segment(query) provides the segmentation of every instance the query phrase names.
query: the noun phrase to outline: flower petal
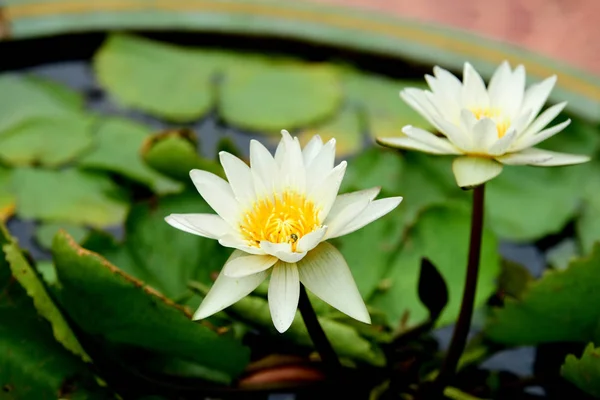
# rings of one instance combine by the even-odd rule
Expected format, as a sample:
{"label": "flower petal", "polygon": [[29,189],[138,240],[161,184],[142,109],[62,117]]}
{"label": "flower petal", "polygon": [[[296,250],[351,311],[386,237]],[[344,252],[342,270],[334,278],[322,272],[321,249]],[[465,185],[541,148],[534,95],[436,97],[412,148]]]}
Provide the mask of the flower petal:
{"label": "flower petal", "polygon": [[420,151],[426,153],[438,155],[459,154],[458,151],[450,153],[431,146],[425,143],[406,137],[395,137],[391,138],[376,138],[377,142],[381,145],[393,148]]}
{"label": "flower petal", "polygon": [[172,226],[183,231],[212,239],[218,239],[232,232],[231,227],[219,216],[215,214],[171,214],[165,218],[165,221]]}
{"label": "flower petal", "polygon": [[333,245],[323,241],[319,246],[309,253],[298,265],[298,269],[300,281],[313,293],[318,297],[340,311],[364,323],[370,323],[371,319],[348,266],[341,253]]}
{"label": "flower petal", "polygon": [[532,85],[525,91],[521,109],[531,111],[531,118],[530,122],[535,118],[542,108],[545,103],[557,80],[556,76],[552,76],[539,83]]}
{"label": "flower petal", "polygon": [[577,155],[550,151],[536,148],[528,148],[521,151],[504,155],[495,159],[498,161],[507,165],[523,165],[546,166],[555,166],[577,164],[589,161],[590,157],[583,155]]}
{"label": "flower petal", "polygon": [[236,198],[241,205],[247,205],[254,201],[256,196],[252,179],[252,174],[248,165],[244,162],[230,153],[222,151],[219,154],[220,161],[223,167],[229,183]]}
{"label": "flower petal", "polygon": [[484,81],[476,70],[468,62],[464,64],[463,74],[462,103],[463,108],[474,109],[487,109],[489,106],[489,98]]}
{"label": "flower petal", "polygon": [[321,146],[320,150],[313,158],[306,168],[306,187],[307,193],[311,191],[321,183],[326,176],[334,167],[335,156],[336,140],[333,138]]}
{"label": "flower petal", "polygon": [[527,136],[536,134],[546,126],[563,110],[567,103],[568,102],[563,102],[554,105],[546,110],[535,119],[522,133],[521,137],[525,137]]}
{"label": "flower petal", "polygon": [[342,236],[351,233],[380,218],[390,212],[400,204],[403,198],[401,197],[391,197],[373,201],[355,218],[334,234],[327,237],[332,238]]}
{"label": "flower petal", "polygon": [[216,175],[202,170],[195,169],[190,171],[190,176],[196,188],[200,194],[212,209],[231,225],[235,226],[240,211],[241,210],[229,183]]}
{"label": "flower petal", "polygon": [[302,152],[298,138],[292,138],[290,134],[285,130],[282,130],[281,133],[285,148],[285,156],[282,162],[279,177],[279,185],[277,185],[281,190],[292,189],[302,194],[306,189],[306,176]]}
{"label": "flower petal", "polygon": [[553,136],[561,131],[570,124],[571,120],[569,119],[565,121],[550,128],[544,130],[534,135],[528,135],[520,139],[518,143],[515,144],[511,150],[516,151],[523,150],[521,149],[532,147],[541,142]]}
{"label": "flower petal", "polygon": [[194,320],[202,319],[210,316],[222,310],[238,301],[249,294],[265,280],[268,275],[268,271],[264,271],[256,274],[240,278],[230,278],[221,273],[193,316]]}
{"label": "flower petal", "polygon": [[235,257],[232,256],[226,263],[223,268],[222,273],[231,278],[239,278],[255,274],[267,270],[279,260],[275,257],[270,255],[253,255],[236,249],[233,253],[237,253]]}
{"label": "flower petal", "polygon": [[[434,117],[437,126],[439,126],[442,133],[447,137],[450,142],[458,148],[462,150],[469,150],[472,146],[472,141],[470,135],[467,133],[468,131],[461,129],[461,127],[449,122],[446,120],[438,117]],[[458,110],[456,116],[461,115]]]}
{"label": "flower petal", "polygon": [[239,235],[235,234],[229,234],[219,238],[219,242],[222,246],[230,248],[234,248],[250,254],[263,255],[265,254],[265,251],[258,247],[248,245],[247,241],[243,240]]}
{"label": "flower petal", "polygon": [[513,72],[508,85],[503,88],[507,92],[506,97],[506,103],[502,105],[503,114],[508,116],[511,120],[517,117],[518,111],[522,109],[523,98],[524,98],[525,83],[526,77],[524,65],[518,65]]}
{"label": "flower petal", "polygon": [[467,157],[458,157],[453,162],[452,168],[458,185],[464,189],[468,189],[484,183],[492,179],[501,173],[502,169],[502,164],[492,159],[465,156]]}
{"label": "flower petal", "polygon": [[490,108],[503,109],[510,101],[512,93],[506,89],[509,85],[511,78],[511,69],[508,62],[504,61],[495,71],[489,82],[488,91],[490,102]]}
{"label": "flower petal", "polygon": [[455,146],[450,143],[447,139],[439,137],[432,133],[422,129],[408,125],[402,128],[402,132],[406,134],[409,138],[426,144],[430,147],[435,148],[442,152],[442,154],[458,154],[460,153]]}
{"label": "flower petal", "polygon": [[517,131],[513,128],[509,128],[505,135],[496,141],[489,149],[487,153],[491,155],[500,155],[506,153],[507,149],[513,144],[517,135]]}
{"label": "flower petal", "polygon": [[426,120],[435,126],[435,122],[433,121],[432,116],[439,115],[439,111],[435,107],[429,100],[427,95],[428,91],[423,90],[414,88],[407,88],[400,91],[400,97],[410,106],[416,111]]}
{"label": "flower petal", "polygon": [[328,230],[328,226],[323,226],[318,228],[311,232],[301,237],[298,241],[296,249],[297,252],[305,253],[310,251],[314,248],[323,240],[325,235]]}
{"label": "flower petal", "polygon": [[269,285],[268,294],[268,299],[269,307],[274,326],[281,333],[285,332],[291,325],[295,317],[298,306],[300,290],[300,286],[298,269],[295,263],[278,262],[273,268]]}
{"label": "flower petal", "polygon": [[314,202],[315,202],[315,205],[320,208],[318,219],[320,221],[324,221],[330,210],[337,196],[341,182],[342,182],[346,170],[347,162],[343,161],[329,172],[319,185],[313,188],[306,196]]}
{"label": "flower petal", "polygon": [[274,243],[266,241],[260,241],[260,248],[267,254],[277,257],[278,259],[287,263],[294,263],[302,259],[306,254],[306,252],[293,252],[292,248],[290,243]]}
{"label": "flower petal", "polygon": [[314,135],[304,148],[302,152],[303,154],[304,163],[305,167],[309,166],[312,161],[316,156],[319,152],[323,146],[322,138],[318,135]]}
{"label": "flower petal", "polygon": [[276,187],[275,183],[278,182],[279,168],[273,157],[265,147],[261,143],[256,140],[251,140],[250,145],[250,157],[251,169],[256,196],[259,197],[269,196],[275,191]]}
{"label": "flower petal", "polygon": [[473,127],[473,151],[477,153],[487,154],[491,146],[498,140],[498,136],[497,125],[492,119],[488,118],[483,118],[478,120]]}
{"label": "flower petal", "polygon": [[335,202],[325,220],[324,224],[329,227],[324,240],[333,237],[337,237],[340,231],[344,229],[349,223],[362,213],[372,200],[378,193],[380,188],[374,188],[356,192],[354,192],[337,196]]}

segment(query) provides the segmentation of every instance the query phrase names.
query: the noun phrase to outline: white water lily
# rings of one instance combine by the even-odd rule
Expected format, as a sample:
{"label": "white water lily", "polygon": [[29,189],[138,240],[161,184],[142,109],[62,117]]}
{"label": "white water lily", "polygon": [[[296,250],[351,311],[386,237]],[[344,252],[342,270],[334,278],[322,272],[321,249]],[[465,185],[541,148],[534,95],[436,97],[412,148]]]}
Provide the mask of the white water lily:
{"label": "white water lily", "polygon": [[533,147],[564,129],[571,121],[567,120],[549,128],[543,129],[565,108],[566,102],[559,103],[547,109],[538,116],[556,82],[555,75],[525,89],[525,68],[520,64],[513,71],[505,61],[494,73],[487,87],[481,77],[469,63],[465,63],[462,82],[448,71],[436,66],[434,70],[434,76],[426,75],[430,90],[408,88],[400,92],[401,97],[433,125],[445,137],[440,137],[432,133],[414,126],[405,126],[401,131],[407,136],[401,137],[376,139],[380,144],[391,147],[422,151],[428,153],[442,155],[460,155],[453,162],[453,170],[458,186],[465,188],[477,186],[499,175],[505,165],[557,166],[582,163],[590,160],[587,156],[554,152]]}
{"label": "white water lily", "polygon": [[194,319],[202,319],[222,310],[249,294],[270,275],[268,300],[273,323],[279,332],[287,331],[293,320],[299,303],[300,282],[315,295],[342,312],[362,322],[370,323],[370,317],[347,264],[340,252],[324,240],[351,233],[390,212],[402,201],[401,197],[374,200],[380,189],[375,188],[339,195],[338,191],[346,169],[345,160],[334,167],[335,151],[335,139],[325,143],[316,135],[302,150],[297,138],[293,138],[284,130],[274,158],[260,142],[253,140],[250,145],[250,167],[227,151],[219,154],[228,182],[213,174],[202,170],[191,170],[190,176],[200,194],[217,214],[172,214],[165,218],[170,225],[186,232],[218,240],[221,245],[235,249],[209,292],[194,315]]}

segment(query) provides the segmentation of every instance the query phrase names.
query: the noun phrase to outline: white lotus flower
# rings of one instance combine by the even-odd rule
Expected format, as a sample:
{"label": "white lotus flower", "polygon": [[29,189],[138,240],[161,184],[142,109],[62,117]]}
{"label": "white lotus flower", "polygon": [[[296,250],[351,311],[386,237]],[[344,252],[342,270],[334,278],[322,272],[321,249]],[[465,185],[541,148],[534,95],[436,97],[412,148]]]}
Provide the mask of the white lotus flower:
{"label": "white lotus flower", "polygon": [[250,293],[270,275],[268,300],[273,323],[278,331],[285,332],[293,321],[299,301],[300,281],[317,296],[337,309],[362,322],[370,323],[370,317],[342,254],[325,240],[350,233],[387,214],[401,202],[401,197],[373,200],[379,192],[379,187],[337,196],[346,168],[345,160],[334,167],[335,139],[324,144],[319,136],[315,136],[302,151],[298,138],[293,138],[284,130],[274,158],[262,144],[254,140],[250,144],[250,168],[241,160],[226,152],[221,152],[220,157],[228,182],[213,174],[202,170],[191,170],[190,176],[200,194],[217,214],[172,214],[165,218],[169,224],[186,232],[218,240],[221,245],[235,249],[211,289],[194,315],[194,319],[205,318],[231,305]]}
{"label": "white lotus flower", "polygon": [[461,155],[453,161],[453,171],[458,185],[464,188],[477,186],[499,175],[505,165],[557,166],[582,163],[590,160],[587,156],[567,154],[533,148],[537,144],[563,130],[571,121],[567,120],[557,125],[544,129],[565,107],[566,101],[549,108],[538,116],[556,81],[555,75],[525,89],[525,68],[520,64],[513,72],[508,63],[504,61],[494,73],[487,87],[481,77],[468,62],[464,64],[463,83],[449,72],[439,67],[434,68],[434,76],[425,75],[431,91],[409,88],[400,92],[401,97],[446,137],[440,137],[430,132],[410,125],[403,128],[404,137],[376,139],[380,144],[391,147],[415,150],[433,154]]}

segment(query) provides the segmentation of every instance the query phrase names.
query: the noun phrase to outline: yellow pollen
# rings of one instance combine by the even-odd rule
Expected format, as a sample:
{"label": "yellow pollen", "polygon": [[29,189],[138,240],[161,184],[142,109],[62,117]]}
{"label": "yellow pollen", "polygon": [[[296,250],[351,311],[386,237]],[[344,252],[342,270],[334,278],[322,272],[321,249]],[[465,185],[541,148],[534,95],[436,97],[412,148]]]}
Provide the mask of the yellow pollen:
{"label": "yellow pollen", "polygon": [[501,111],[497,109],[481,108],[471,109],[471,110],[478,121],[482,118],[489,118],[493,120],[496,124],[498,138],[502,138],[510,126],[510,122],[507,118],[502,115]]}
{"label": "yellow pollen", "polygon": [[301,194],[293,191],[287,191],[274,194],[272,198],[266,198],[256,201],[248,211],[243,214],[242,220],[239,226],[240,230],[251,246],[258,246],[262,240],[274,243],[291,243],[292,251],[296,251],[297,241],[305,235],[313,231],[320,226],[318,218],[318,210],[314,203]]}

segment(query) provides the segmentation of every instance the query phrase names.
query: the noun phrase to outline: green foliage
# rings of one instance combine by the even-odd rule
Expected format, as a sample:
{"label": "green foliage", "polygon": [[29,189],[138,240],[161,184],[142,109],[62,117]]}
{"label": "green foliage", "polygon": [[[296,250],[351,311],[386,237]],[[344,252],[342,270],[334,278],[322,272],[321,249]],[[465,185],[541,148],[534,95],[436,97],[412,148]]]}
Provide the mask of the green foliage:
{"label": "green foliage", "polygon": [[11,191],[12,170],[0,167],[0,221],[4,221],[8,219],[14,213],[16,200],[12,190]]}
{"label": "green foliage", "polygon": [[138,347],[165,355],[173,356],[193,361],[208,368],[218,374],[232,379],[238,376],[248,363],[249,350],[231,337],[220,336],[206,325],[192,322],[187,310],[177,305],[153,289],[119,269],[100,256],[81,248],[67,235],[61,232],[55,238],[52,249],[58,278],[61,288],[58,295],[62,305],[72,318],[89,335],[100,335],[110,342]]}
{"label": "green foliage", "polygon": [[80,225],[58,222],[52,222],[50,223],[43,223],[36,227],[35,238],[38,244],[42,247],[47,249],[51,248],[54,237],[59,230],[65,230],[76,242],[80,243],[88,235],[88,229]]}
{"label": "green foliage", "polygon": [[568,355],[561,369],[561,375],[565,378],[570,381],[582,390],[595,397],[600,399],[600,348],[595,348],[594,343],[589,343],[585,349],[581,357],[579,358],[572,354]]}
{"label": "green foliage", "polygon": [[506,299],[505,308],[495,310],[486,330],[488,336],[498,342],[514,345],[531,345],[559,341],[600,342],[600,310],[597,306],[600,302],[600,292],[597,287],[600,283],[600,245],[597,245],[591,255],[587,258],[573,261],[566,270],[556,271],[547,271],[542,279],[531,284],[520,300]]}
{"label": "green foliage", "polygon": [[309,142],[312,137],[317,134],[322,138],[324,142],[334,138],[336,139],[336,157],[344,157],[359,152],[363,147],[364,143],[364,139],[359,116],[355,108],[346,108],[330,120],[313,128],[304,131],[299,135],[299,139],[302,146]]}

